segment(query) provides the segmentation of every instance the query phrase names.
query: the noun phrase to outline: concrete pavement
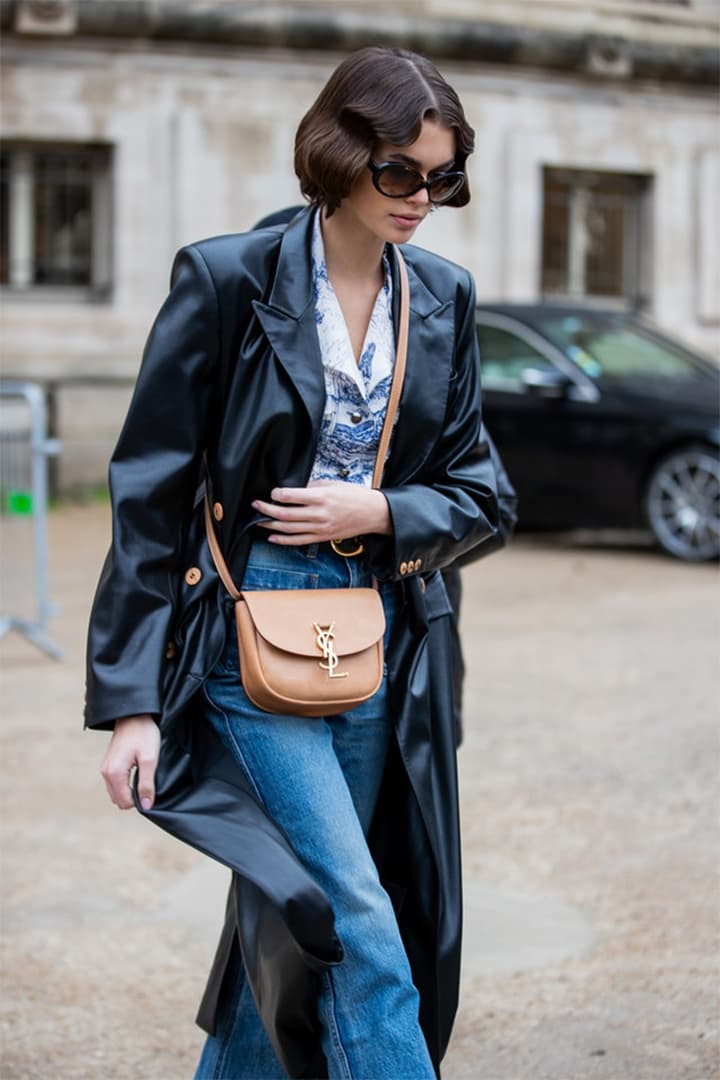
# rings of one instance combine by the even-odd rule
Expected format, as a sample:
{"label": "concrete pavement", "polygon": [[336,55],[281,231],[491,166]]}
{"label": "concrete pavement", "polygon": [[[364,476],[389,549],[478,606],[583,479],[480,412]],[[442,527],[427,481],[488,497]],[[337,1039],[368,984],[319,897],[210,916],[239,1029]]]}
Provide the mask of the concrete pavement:
{"label": "concrete pavement", "polygon": [[[717,1040],[719,955],[717,658],[720,639],[716,569],[676,564],[646,548],[585,547],[521,538],[511,549],[465,571],[464,638],[469,661],[465,743],[460,755],[464,841],[466,930],[461,1008],[444,1071],[445,1080],[693,1080],[720,1075]],[[51,517],[52,591],[62,610],[51,627],[67,658],[55,664],[15,635],[0,642],[2,669],[2,765],[3,1079],[179,1080],[191,1076],[202,1037],[192,1021],[221,919],[226,873],[130,813],[122,814],[108,804],[98,769],[107,736],[81,732],[84,633],[89,604],[108,537],[107,506],[57,510]]]}

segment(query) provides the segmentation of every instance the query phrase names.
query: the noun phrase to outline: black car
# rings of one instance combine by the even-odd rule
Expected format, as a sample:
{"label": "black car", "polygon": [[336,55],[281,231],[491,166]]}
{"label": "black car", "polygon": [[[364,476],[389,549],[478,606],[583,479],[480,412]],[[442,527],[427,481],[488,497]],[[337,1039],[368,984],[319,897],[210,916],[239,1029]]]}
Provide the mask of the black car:
{"label": "black car", "polygon": [[640,318],[624,312],[570,306],[481,304],[476,313],[482,365],[485,418],[519,496],[519,526],[532,529],[650,528],[660,546],[672,555],[692,562],[717,558],[720,553],[720,370],[714,362],[669,339]]}

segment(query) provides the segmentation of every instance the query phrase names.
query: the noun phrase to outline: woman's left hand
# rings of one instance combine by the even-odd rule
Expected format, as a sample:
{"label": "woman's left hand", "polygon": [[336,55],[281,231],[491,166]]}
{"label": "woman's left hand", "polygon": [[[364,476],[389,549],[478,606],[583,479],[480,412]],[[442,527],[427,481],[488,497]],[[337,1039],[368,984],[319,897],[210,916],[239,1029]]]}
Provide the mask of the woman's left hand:
{"label": "woman's left hand", "polygon": [[259,524],[271,532],[268,541],[284,545],[305,545],[373,533],[384,535],[392,534],[392,525],[387,501],[381,491],[350,483],[323,480],[313,482],[306,488],[275,488],[270,493],[271,502],[257,500],[252,503],[254,509],[273,520]]}

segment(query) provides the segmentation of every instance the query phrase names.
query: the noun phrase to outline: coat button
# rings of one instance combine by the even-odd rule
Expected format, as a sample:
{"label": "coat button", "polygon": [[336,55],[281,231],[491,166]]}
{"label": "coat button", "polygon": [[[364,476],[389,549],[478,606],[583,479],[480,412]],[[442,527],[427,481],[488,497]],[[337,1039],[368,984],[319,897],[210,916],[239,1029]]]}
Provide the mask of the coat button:
{"label": "coat button", "polygon": [[350,474],[350,468],[348,467],[344,467],[339,470],[339,472],[340,476],[344,478],[348,477]]}
{"label": "coat button", "polygon": [[414,568],[416,572],[421,568],[422,564],[422,560],[419,558],[415,560]]}
{"label": "coat button", "polygon": [[168,661],[174,659],[177,653],[177,649],[175,643],[171,640],[167,645],[165,653],[165,657]]}
{"label": "coat button", "polygon": [[213,506],[213,515],[216,521],[220,522],[223,518],[224,514],[223,505],[219,502],[215,502]]}
{"label": "coat button", "polygon": [[359,411],[355,411],[350,415],[350,419],[353,424],[357,424],[361,422],[362,418],[362,413]]}
{"label": "coat button", "polygon": [[399,571],[402,576],[406,575],[408,571],[408,566],[407,562],[402,562],[399,567]]}
{"label": "coat button", "polygon": [[196,567],[192,567],[185,572],[185,579],[186,583],[191,586],[198,584],[202,577],[201,571]]}
{"label": "coat button", "polygon": [[424,579],[420,577],[419,582],[420,580],[420,588],[422,593],[425,593],[426,589],[426,584]]}

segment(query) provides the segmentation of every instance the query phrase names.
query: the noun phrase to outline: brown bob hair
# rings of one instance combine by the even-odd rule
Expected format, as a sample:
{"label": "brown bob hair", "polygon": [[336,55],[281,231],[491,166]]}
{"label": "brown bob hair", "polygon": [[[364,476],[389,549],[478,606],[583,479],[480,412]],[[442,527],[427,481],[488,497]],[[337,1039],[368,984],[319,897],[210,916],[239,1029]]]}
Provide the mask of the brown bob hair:
{"label": "brown bob hair", "polygon": [[[405,146],[418,139],[423,120],[432,120],[456,133],[455,169],[465,171],[465,162],[474,149],[474,132],[468,123],[458,96],[429,60],[409,50],[371,46],[352,53],[338,66],[301,122],[296,132],[294,165],[303,195],[314,205],[324,205],[328,215],[332,214],[366,167],[379,141]],[[470,202],[470,191],[466,175],[464,186],[445,205],[460,207]]]}

